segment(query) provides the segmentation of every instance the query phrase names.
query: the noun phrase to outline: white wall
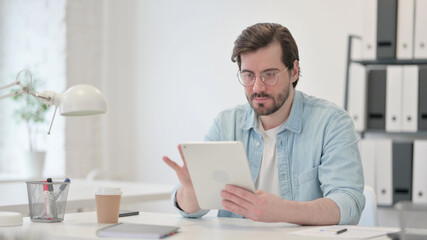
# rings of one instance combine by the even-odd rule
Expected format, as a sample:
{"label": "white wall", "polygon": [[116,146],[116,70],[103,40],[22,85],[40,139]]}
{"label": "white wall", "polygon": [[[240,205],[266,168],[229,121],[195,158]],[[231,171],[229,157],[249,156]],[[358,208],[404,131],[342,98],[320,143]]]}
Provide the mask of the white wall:
{"label": "white wall", "polygon": [[[106,60],[105,46],[106,44],[104,14],[104,1],[77,1],[67,1],[66,11],[67,10],[66,20],[67,26],[67,44],[66,48],[67,54],[66,64],[67,88],[79,84],[90,84],[102,90],[104,85],[104,67]],[[95,115],[97,116],[74,117],[66,117],[66,170],[67,176],[72,179],[76,177],[83,177],[94,168],[102,168],[104,139],[102,121],[108,117],[104,115]]]}
{"label": "white wall", "polygon": [[297,89],[319,97],[325,98],[342,106],[344,101],[344,85],[347,35],[360,33],[362,26],[362,2],[357,0],[324,0],[276,1],[238,0],[231,1],[223,0],[206,1],[188,0],[177,1],[159,0],[147,0],[141,1],[129,0],[127,1],[107,1],[105,14],[108,28],[106,49],[107,54],[105,90],[109,104],[109,112],[105,118],[106,128],[105,165],[108,170],[125,173],[125,178],[148,182],[176,183],[177,179],[174,174],[161,160],[162,155],[167,155],[178,161],[179,157],[176,147],[179,142],[202,140],[205,133],[219,111],[246,102],[243,91],[236,78],[237,66],[230,59],[234,40],[243,29],[257,22],[276,22],[288,27],[293,34],[299,47],[302,71],[302,75]]}

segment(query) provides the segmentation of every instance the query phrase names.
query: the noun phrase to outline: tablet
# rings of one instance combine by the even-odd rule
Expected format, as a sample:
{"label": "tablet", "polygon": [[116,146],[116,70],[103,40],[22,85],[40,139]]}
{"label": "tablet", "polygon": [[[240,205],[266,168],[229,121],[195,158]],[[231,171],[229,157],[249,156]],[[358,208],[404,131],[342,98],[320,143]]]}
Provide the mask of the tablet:
{"label": "tablet", "polygon": [[198,201],[200,208],[205,209],[224,209],[221,203],[222,199],[219,192],[224,189],[226,184],[230,184],[255,192],[255,188],[253,182],[244,146],[242,142],[234,141],[222,141],[220,142],[204,142],[182,143],[181,146],[187,166],[195,191],[196,197]]}

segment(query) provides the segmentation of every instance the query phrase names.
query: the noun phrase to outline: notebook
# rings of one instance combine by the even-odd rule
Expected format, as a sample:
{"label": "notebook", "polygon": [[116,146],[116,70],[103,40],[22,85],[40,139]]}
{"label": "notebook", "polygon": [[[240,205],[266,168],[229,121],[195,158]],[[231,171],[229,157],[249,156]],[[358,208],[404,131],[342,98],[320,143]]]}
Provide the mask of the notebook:
{"label": "notebook", "polygon": [[152,238],[156,239],[163,238],[175,234],[180,228],[175,226],[155,225],[144,224],[124,223],[120,223],[112,225],[99,229],[96,234],[100,237],[106,237],[129,238]]}

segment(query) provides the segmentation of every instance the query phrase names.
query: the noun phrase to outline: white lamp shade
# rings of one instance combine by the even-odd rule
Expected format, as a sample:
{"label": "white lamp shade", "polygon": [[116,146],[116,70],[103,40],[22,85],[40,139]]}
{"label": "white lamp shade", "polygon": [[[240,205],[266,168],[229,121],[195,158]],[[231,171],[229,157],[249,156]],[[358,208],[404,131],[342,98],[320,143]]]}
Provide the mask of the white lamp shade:
{"label": "white lamp shade", "polygon": [[106,104],[106,100],[101,91],[91,85],[81,84],[72,87],[67,90],[60,98],[60,111],[61,115],[66,116],[78,116],[93,115],[98,114],[105,113],[107,108]]}

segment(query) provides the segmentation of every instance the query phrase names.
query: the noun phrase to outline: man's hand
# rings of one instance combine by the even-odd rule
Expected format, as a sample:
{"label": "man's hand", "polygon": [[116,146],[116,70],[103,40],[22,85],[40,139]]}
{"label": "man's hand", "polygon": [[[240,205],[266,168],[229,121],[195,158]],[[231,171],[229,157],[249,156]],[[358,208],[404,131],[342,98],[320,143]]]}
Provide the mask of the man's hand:
{"label": "man's hand", "polygon": [[226,210],[233,212],[255,221],[270,222],[285,222],[303,225],[334,225],[339,223],[340,217],[340,211],[336,203],[332,200],[328,198],[321,198],[310,201],[302,201],[300,202],[283,199],[277,196],[262,190],[259,190],[254,193],[238,187],[230,185],[226,185],[225,189],[221,191],[222,203]]}
{"label": "man's hand", "polygon": [[181,184],[181,186],[178,191],[176,195],[177,202],[179,207],[184,211],[188,213],[193,213],[201,209],[198,204],[193,185],[190,177],[182,150],[180,145],[178,145],[178,149],[183,162],[183,166],[179,166],[179,165],[168,157],[163,155],[163,161],[176,172],[176,174]]}
{"label": "man's hand", "polygon": [[224,199],[222,203],[226,210],[233,212],[255,221],[270,222],[281,222],[283,218],[283,214],[282,209],[284,208],[285,200],[277,196],[259,189],[255,194],[244,189],[234,186],[230,185],[226,185],[225,189],[221,193],[221,197]]}

